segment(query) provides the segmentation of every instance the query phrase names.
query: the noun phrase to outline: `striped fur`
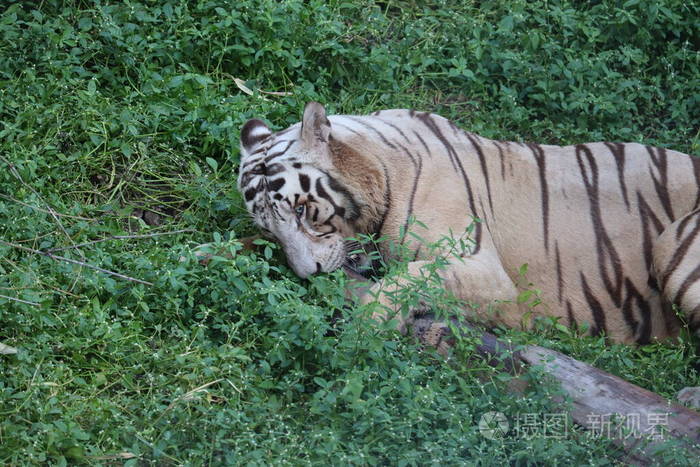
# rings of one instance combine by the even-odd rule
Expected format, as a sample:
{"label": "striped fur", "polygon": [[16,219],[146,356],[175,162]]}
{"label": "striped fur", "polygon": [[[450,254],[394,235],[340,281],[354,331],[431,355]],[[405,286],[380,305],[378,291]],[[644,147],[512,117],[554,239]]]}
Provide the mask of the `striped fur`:
{"label": "striped fur", "polygon": [[[420,245],[398,235],[408,226],[430,243],[452,233],[457,237],[471,224],[473,215],[481,220],[472,232],[475,244],[470,255],[449,265],[442,273],[446,286],[459,298],[484,305],[499,301],[500,313],[487,319],[510,326],[520,326],[525,312],[558,317],[570,325],[588,324],[591,334],[604,334],[617,342],[640,343],[678,335],[681,322],[669,305],[678,303],[692,329],[700,329],[700,159],[674,151],[631,143],[591,143],[565,147],[494,141],[464,131],[438,115],[408,110],[384,110],[368,116],[327,116],[321,104],[312,103],[306,106],[302,122],[274,134],[259,120],[250,120],[242,130],[239,188],[257,224],[280,242],[294,271],[302,277],[340,267],[346,259],[345,239],[360,233],[386,235],[416,250],[416,259],[408,268],[416,275],[430,258],[420,257]],[[533,309],[514,303],[519,291],[518,271],[523,263],[529,264],[527,280],[542,291],[542,304]],[[414,215],[426,228],[407,222]]]}

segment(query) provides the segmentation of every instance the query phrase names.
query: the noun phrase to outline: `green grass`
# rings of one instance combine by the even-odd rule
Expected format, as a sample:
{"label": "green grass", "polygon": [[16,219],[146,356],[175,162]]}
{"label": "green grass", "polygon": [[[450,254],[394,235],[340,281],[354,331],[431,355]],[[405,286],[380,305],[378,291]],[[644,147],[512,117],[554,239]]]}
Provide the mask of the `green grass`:
{"label": "green grass", "polygon": [[[502,377],[482,364],[460,365],[474,343],[460,342],[455,364],[448,364],[407,340],[372,325],[365,310],[343,308],[343,279],[338,273],[300,282],[285,266],[273,245],[258,254],[242,252],[235,239],[254,232],[234,184],[238,160],[238,128],[250,117],[263,117],[278,129],[295,122],[308,99],[324,102],[333,113],[363,113],[381,108],[410,107],[437,112],[486,137],[556,143],[607,140],[647,142],[693,153],[700,153],[700,6],[679,0],[574,2],[565,0],[490,2],[446,0],[410,1],[127,1],[48,0],[40,2],[4,2],[0,25],[0,239],[36,249],[62,248],[108,236],[190,230],[176,235],[111,240],[56,253],[151,283],[143,285],[0,245],[0,294],[37,303],[38,307],[0,298],[0,342],[20,349],[18,355],[0,355],[0,463],[7,465],[52,464],[153,465],[288,464],[615,464],[619,453],[608,443],[571,427],[563,438],[518,436],[513,430],[505,439],[489,440],[480,434],[477,424],[483,412],[502,411],[513,422],[518,414],[561,412],[549,400],[556,387],[536,383],[522,399],[508,394]],[[689,340],[639,349],[614,346],[549,327],[532,334],[506,332],[504,338],[554,347],[668,397],[684,386],[700,384],[689,364],[698,357]],[[235,252],[233,259],[218,258],[205,267],[197,262],[191,247],[211,240]],[[693,461],[671,449],[659,463],[684,465]],[[252,96],[239,89],[236,78],[255,92]],[[258,91],[285,91],[289,96],[262,94]]]}

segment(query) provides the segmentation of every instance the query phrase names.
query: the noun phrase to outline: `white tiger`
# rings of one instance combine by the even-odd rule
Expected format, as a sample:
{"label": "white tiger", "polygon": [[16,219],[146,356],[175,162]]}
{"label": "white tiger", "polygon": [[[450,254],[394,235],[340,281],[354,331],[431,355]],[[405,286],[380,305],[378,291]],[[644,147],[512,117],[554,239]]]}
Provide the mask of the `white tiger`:
{"label": "white tiger", "polygon": [[[274,134],[261,120],[249,120],[242,129],[239,188],[256,223],[281,244],[292,269],[301,277],[340,268],[347,260],[346,239],[365,233],[399,240],[401,229],[411,229],[431,243],[449,234],[461,235],[475,217],[480,219],[473,232],[474,248],[470,255],[452,263],[441,273],[446,287],[459,299],[484,306],[498,300],[500,312],[488,320],[509,326],[520,326],[525,312],[556,317],[570,325],[588,324],[591,335],[603,334],[618,342],[645,344],[652,340],[677,336],[683,319],[692,331],[700,329],[700,159],[679,152],[633,143],[591,143],[565,147],[490,140],[464,131],[438,115],[410,110],[381,110],[369,116],[328,116],[319,103],[308,103],[301,122]],[[542,304],[533,309],[516,303],[518,270],[527,262],[529,281],[542,291]],[[417,257],[409,266],[409,274],[417,274],[431,258],[424,256],[419,243],[405,240]],[[396,306],[382,293],[378,300],[389,308]],[[671,305],[676,303],[683,312],[682,319],[674,313]],[[412,215],[426,227],[408,224]],[[375,292],[383,290],[381,282],[374,286]]]}

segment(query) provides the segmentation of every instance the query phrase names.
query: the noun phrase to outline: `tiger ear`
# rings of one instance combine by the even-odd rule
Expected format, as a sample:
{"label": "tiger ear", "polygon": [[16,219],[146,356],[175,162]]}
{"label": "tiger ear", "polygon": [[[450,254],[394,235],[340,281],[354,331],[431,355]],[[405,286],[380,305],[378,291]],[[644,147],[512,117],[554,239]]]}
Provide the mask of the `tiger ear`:
{"label": "tiger ear", "polygon": [[271,132],[269,128],[265,123],[258,119],[251,119],[245,123],[240,132],[240,141],[242,152],[250,153],[253,147],[265,138],[270,136]]}
{"label": "tiger ear", "polygon": [[316,102],[309,102],[305,107],[302,122],[301,137],[303,142],[310,147],[327,144],[331,129],[331,125],[326,115],[325,108],[320,104]]}

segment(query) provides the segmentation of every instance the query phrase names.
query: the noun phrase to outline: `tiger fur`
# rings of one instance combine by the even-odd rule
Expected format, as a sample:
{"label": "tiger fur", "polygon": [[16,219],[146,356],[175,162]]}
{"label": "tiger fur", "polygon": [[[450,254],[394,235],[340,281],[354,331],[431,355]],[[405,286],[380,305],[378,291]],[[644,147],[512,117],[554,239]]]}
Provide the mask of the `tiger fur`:
{"label": "tiger fur", "polygon": [[[604,335],[616,342],[643,344],[678,335],[684,320],[692,331],[700,330],[700,159],[679,152],[633,143],[591,143],[565,147],[491,140],[464,131],[442,116],[410,110],[382,110],[367,116],[327,116],[323,106],[312,102],[307,105],[301,122],[274,134],[261,120],[249,120],[242,129],[239,189],[256,223],[280,243],[294,272],[302,277],[339,268],[347,261],[346,239],[361,234],[374,234],[404,242],[416,254],[408,273],[417,275],[429,260],[419,243],[400,232],[411,230],[431,244],[450,234],[458,238],[474,220],[472,252],[459,261],[452,261],[441,273],[446,288],[458,298],[485,307],[497,300],[499,313],[487,317],[489,322],[520,327],[525,313],[555,317],[569,326],[587,323],[590,334]],[[528,263],[527,280],[540,290],[542,303],[534,308],[517,303],[519,269]],[[372,287],[380,303],[391,309],[395,307],[383,292],[383,282]],[[670,305],[677,304],[684,314],[679,318]],[[421,223],[408,223],[412,215]]]}

